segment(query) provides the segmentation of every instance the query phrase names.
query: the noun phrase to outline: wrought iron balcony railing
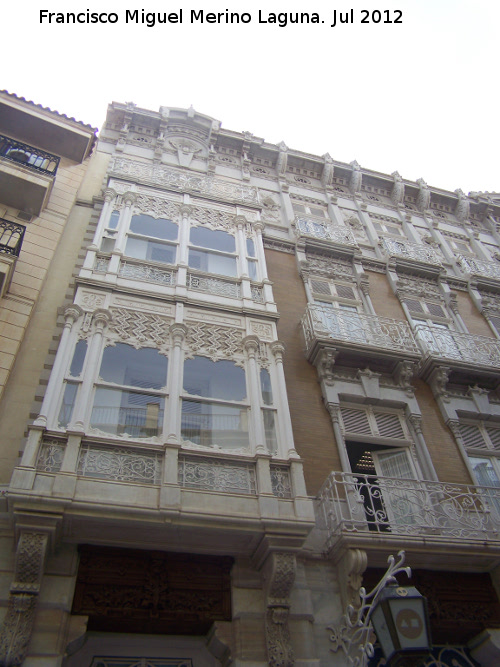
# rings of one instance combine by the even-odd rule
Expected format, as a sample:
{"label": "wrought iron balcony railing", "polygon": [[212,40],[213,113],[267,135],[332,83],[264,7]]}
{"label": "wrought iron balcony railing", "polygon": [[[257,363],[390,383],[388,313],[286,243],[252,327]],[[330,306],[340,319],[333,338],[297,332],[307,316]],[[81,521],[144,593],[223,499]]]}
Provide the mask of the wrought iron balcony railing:
{"label": "wrought iron balcony railing", "polygon": [[330,222],[317,218],[308,218],[300,216],[296,218],[296,228],[298,236],[308,236],[323,240],[331,241],[335,243],[358,248],[358,245],[352,233],[348,228],[338,225],[334,225]]}
{"label": "wrought iron balcony railing", "polygon": [[487,337],[463,333],[436,326],[424,325],[416,325],[416,338],[425,354],[442,358],[480,366],[500,368],[500,341],[496,339]]}
{"label": "wrought iron balcony railing", "polygon": [[388,350],[419,354],[419,349],[407,323],[387,318],[347,311],[331,307],[326,307],[309,304],[302,320],[302,324],[308,352],[318,338],[327,338],[333,341],[341,341]]}
{"label": "wrought iron balcony railing", "polygon": [[2,135],[0,135],[0,157],[1,157],[50,176],[55,176],[60,161],[59,157]]}
{"label": "wrought iron balcony railing", "polygon": [[389,238],[382,238],[382,247],[388,256],[394,256],[438,266],[442,266],[442,257],[432,248],[424,245],[412,243],[408,241]]}
{"label": "wrought iron balcony railing", "polygon": [[318,495],[319,508],[328,533],[327,548],[332,548],[341,536],[347,534],[383,534],[388,537],[401,535],[425,538],[444,538],[448,541],[478,540],[483,541],[500,541],[500,488],[385,477],[353,473],[331,472]]}
{"label": "wrought iron balcony railing", "polygon": [[0,253],[4,253],[19,257],[26,228],[23,225],[0,218]]}
{"label": "wrought iron balcony railing", "polygon": [[500,263],[487,261],[461,255],[457,255],[457,259],[460,266],[464,273],[471,275],[475,275],[500,280]]}

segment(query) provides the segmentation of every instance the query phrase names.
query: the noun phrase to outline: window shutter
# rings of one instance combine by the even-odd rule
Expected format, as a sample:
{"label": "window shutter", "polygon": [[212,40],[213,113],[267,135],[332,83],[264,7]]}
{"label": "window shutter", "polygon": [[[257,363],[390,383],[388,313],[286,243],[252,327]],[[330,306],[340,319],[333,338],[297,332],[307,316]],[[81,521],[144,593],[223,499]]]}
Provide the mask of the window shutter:
{"label": "window shutter", "polygon": [[404,438],[405,436],[399,416],[395,414],[374,412],[374,414],[380,436],[391,438]]}
{"label": "window shutter", "polygon": [[494,449],[500,451],[500,428],[495,428],[487,427],[486,430],[490,439]]}
{"label": "window shutter", "polygon": [[411,312],[420,313],[424,313],[424,310],[421,304],[418,300],[412,299],[405,299],[404,302],[407,306],[408,308]]}
{"label": "window shutter", "polygon": [[345,285],[340,285],[336,284],[335,287],[336,287],[337,295],[340,297],[348,299],[355,299],[356,297],[353,288],[349,286]]}
{"label": "window shutter", "polygon": [[446,317],[446,314],[441,306],[438,304],[426,302],[427,307],[431,315],[438,317]]}
{"label": "window shutter", "polygon": [[490,318],[489,318],[491,322],[495,328],[498,334],[500,334],[500,316],[490,316]]}
{"label": "window shutter", "polygon": [[318,217],[324,218],[324,210],[319,208],[310,206],[310,211],[313,216]]}
{"label": "window shutter", "polygon": [[341,408],[342,421],[346,432],[353,433],[371,435],[372,431],[368,418],[368,416],[365,410],[360,410],[348,408]]}
{"label": "window shutter", "polygon": [[316,293],[330,295],[331,291],[329,283],[326,281],[311,279],[311,285],[312,291]]}
{"label": "window shutter", "polygon": [[464,424],[460,424],[459,427],[460,431],[464,444],[468,448],[476,448],[484,449],[487,445],[479,427],[475,425]]}

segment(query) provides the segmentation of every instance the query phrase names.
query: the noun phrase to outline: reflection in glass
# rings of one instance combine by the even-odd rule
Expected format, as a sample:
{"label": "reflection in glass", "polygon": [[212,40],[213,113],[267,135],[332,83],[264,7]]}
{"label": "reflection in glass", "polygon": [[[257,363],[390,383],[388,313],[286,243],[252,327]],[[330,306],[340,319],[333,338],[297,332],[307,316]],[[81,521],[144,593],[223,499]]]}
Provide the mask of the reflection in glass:
{"label": "reflection in glass", "polygon": [[156,219],[151,216],[142,214],[140,215],[134,215],[131,220],[130,227],[130,231],[145,236],[168,240],[176,240],[178,235],[178,225],[170,220],[161,218]]}
{"label": "reflection in glass", "polygon": [[193,227],[190,231],[190,242],[195,245],[207,248],[231,253],[235,252],[235,237],[221,230],[213,230],[203,227]]}
{"label": "reflection in glass", "polygon": [[251,239],[247,239],[246,243],[247,249],[247,255],[250,257],[254,258],[256,257],[255,250],[255,245],[253,240]]}
{"label": "reflection in glass", "polygon": [[161,243],[133,237],[128,237],[125,249],[125,255],[133,258],[158,262],[169,264],[174,264],[176,255],[176,246],[165,243]]}
{"label": "reflection in glass", "polygon": [[275,411],[263,409],[262,412],[266,441],[266,445],[269,453],[274,454],[276,453],[278,448],[277,443],[276,429],[275,420]]}
{"label": "reflection in glass", "polygon": [[260,378],[262,399],[265,405],[273,405],[273,399],[271,382],[271,378],[268,370],[263,368],[262,368],[260,372]]}
{"label": "reflection in glass", "polygon": [[102,431],[115,435],[121,435],[125,434],[137,438],[158,436],[161,432],[164,410],[164,398],[150,394],[100,387],[96,390],[91,418],[91,426]]}
{"label": "reflection in glass", "polygon": [[109,346],[104,349],[99,375],[103,380],[122,385],[146,388],[160,389],[166,385],[168,359],[154,348],[145,348],[137,349],[127,344],[119,343],[114,346]]}
{"label": "reflection in glass", "polygon": [[110,229],[116,229],[118,225],[120,215],[120,211],[119,210],[115,210],[111,212],[110,218],[107,227]]}
{"label": "reflection in glass", "polygon": [[77,383],[71,383],[67,382],[65,388],[63,398],[58,418],[59,426],[66,427],[69,423],[71,419],[75,401],[78,385]]}
{"label": "reflection in glass", "polygon": [[190,268],[199,270],[210,273],[233,277],[237,275],[237,268],[236,257],[225,255],[205,251],[190,249],[188,257],[188,264]]}
{"label": "reflection in glass", "polygon": [[228,360],[212,361],[205,357],[197,356],[192,359],[187,359],[184,363],[184,390],[190,394],[204,397],[240,401],[246,399],[246,391],[245,370]]}
{"label": "reflection in glass", "polygon": [[182,399],[182,411],[181,432],[182,438],[202,446],[207,446],[217,445],[224,448],[249,448],[248,419],[247,408],[225,404],[220,404]]}
{"label": "reflection in glass", "polygon": [[82,339],[77,342],[74,353],[70,368],[69,374],[73,377],[77,377],[81,374],[87,350],[87,341]]}

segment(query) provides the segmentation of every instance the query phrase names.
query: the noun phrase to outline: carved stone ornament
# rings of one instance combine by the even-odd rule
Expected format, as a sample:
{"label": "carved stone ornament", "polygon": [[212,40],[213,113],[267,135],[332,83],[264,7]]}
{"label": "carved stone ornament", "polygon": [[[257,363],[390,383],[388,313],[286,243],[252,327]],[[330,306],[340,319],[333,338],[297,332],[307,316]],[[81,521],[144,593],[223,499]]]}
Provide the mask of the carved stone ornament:
{"label": "carved stone ornament", "polygon": [[262,218],[264,221],[275,222],[280,222],[280,205],[270,194],[260,191],[261,202],[262,206]]}
{"label": "carved stone ornament", "polygon": [[151,214],[155,217],[160,217],[174,219],[178,217],[180,209],[180,203],[164,198],[139,194],[134,205],[134,210],[138,212]]}
{"label": "carved stone ornament", "polygon": [[468,198],[461,189],[456,189],[455,194],[457,195],[458,199],[455,209],[455,215],[460,221],[464,222],[469,218],[470,212],[470,203]]}
{"label": "carved stone ornament", "polygon": [[392,188],[391,194],[391,198],[394,204],[398,205],[404,203],[405,188],[401,175],[396,171],[391,174],[394,180],[394,184]]}
{"label": "carved stone ornament", "polygon": [[352,168],[351,176],[349,183],[349,189],[353,192],[358,192],[361,190],[362,180],[362,175],[361,168],[357,161],[355,160],[349,164]]}
{"label": "carved stone ornament", "polygon": [[170,139],[169,144],[176,150],[180,166],[185,167],[189,167],[194,156],[202,151],[203,149],[200,145],[186,138],[178,138],[174,139]]}
{"label": "carved stone ornament", "polygon": [[397,288],[397,295],[401,298],[411,296],[415,296],[421,298],[429,297],[443,301],[442,296],[440,292],[438,282],[429,280],[420,277],[416,280],[409,276],[404,276],[398,275]]}
{"label": "carved stone ornament", "polygon": [[264,569],[264,576],[267,592],[266,635],[269,666],[274,667],[294,667],[294,658],[288,622],[290,603],[289,596],[295,580],[296,570],[296,559],[293,553],[273,553],[268,556]]}
{"label": "carved stone ornament", "polygon": [[135,311],[124,308],[115,308],[111,310],[112,316],[112,320],[108,326],[107,337],[110,341],[120,341],[131,345],[138,349],[142,347],[148,347],[153,346],[158,348],[160,352],[164,353],[168,350],[169,344],[168,334],[171,321],[165,318],[155,314]]}
{"label": "carved stone ornament", "polygon": [[430,207],[431,194],[430,190],[428,186],[422,178],[421,178],[416,181],[419,186],[419,192],[416,203],[417,207],[420,211],[424,211]]}
{"label": "carved stone ornament", "polygon": [[6,614],[0,636],[0,666],[7,667],[22,665],[26,654],[33,630],[36,608],[43,570],[49,535],[45,533],[26,532],[21,533],[17,550],[14,580],[11,585]]}
{"label": "carved stone ornament", "polygon": [[352,281],[354,277],[354,270],[351,262],[347,260],[343,260],[323,257],[306,253],[307,269],[311,275],[320,275],[340,280]]}
{"label": "carved stone ornament", "polygon": [[324,161],[323,172],[322,171],[321,182],[324,187],[328,187],[333,184],[334,172],[334,164],[333,160],[330,155],[327,153],[322,156]]}
{"label": "carved stone ornament", "polygon": [[234,232],[236,227],[235,214],[227,211],[212,209],[207,207],[193,206],[191,212],[191,219],[213,230],[221,230],[229,232]]}
{"label": "carved stone ornament", "polygon": [[206,323],[196,322],[190,322],[188,325],[188,331],[186,337],[186,344],[191,356],[198,355],[205,356],[214,361],[222,359],[234,359],[235,356],[243,357],[243,336],[242,331],[231,327],[224,327]]}

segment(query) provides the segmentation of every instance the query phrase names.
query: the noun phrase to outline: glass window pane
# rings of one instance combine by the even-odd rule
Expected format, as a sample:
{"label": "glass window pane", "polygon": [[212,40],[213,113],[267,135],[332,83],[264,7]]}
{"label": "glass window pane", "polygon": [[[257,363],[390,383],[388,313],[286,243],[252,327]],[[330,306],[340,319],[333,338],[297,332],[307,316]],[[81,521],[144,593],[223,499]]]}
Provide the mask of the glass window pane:
{"label": "glass window pane", "polygon": [[67,383],[65,387],[63,398],[59,414],[59,425],[65,427],[67,426],[71,419],[75,401],[78,385],[79,384],[73,383]]}
{"label": "glass window pane", "polygon": [[91,418],[91,426],[107,433],[118,435],[127,434],[136,438],[157,436],[161,433],[164,410],[164,399],[158,396],[142,393],[100,387],[96,390]]}
{"label": "glass window pane", "polygon": [[190,231],[190,242],[195,245],[207,248],[228,252],[235,252],[235,237],[221,230],[213,230],[203,227],[193,227]]}
{"label": "glass window pane", "polygon": [[166,385],[168,360],[155,349],[147,348],[136,349],[130,345],[119,343],[114,346],[109,346],[104,349],[99,375],[103,380],[122,385],[159,389]]}
{"label": "glass window pane", "polygon": [[79,340],[76,345],[73,357],[70,368],[70,375],[74,377],[78,377],[82,371],[87,349],[87,340]]}
{"label": "glass window pane", "polygon": [[178,225],[170,220],[161,218],[156,219],[151,216],[142,214],[140,215],[134,215],[131,220],[130,227],[130,231],[147,236],[168,240],[176,240],[178,235]]}
{"label": "glass window pane", "polygon": [[274,411],[268,410],[263,410],[262,413],[263,418],[266,441],[266,445],[268,450],[271,454],[275,454],[278,448],[277,443],[276,431],[275,422],[275,415]]}
{"label": "glass window pane", "polygon": [[115,244],[115,239],[105,237],[102,238],[100,249],[103,252],[109,253],[113,251]]}
{"label": "glass window pane", "polygon": [[171,264],[175,264],[176,247],[171,245],[132,237],[128,237],[125,250],[125,255],[134,258]]}
{"label": "glass window pane", "polygon": [[248,260],[248,262],[249,278],[252,280],[257,280],[257,262],[253,260]]}
{"label": "glass window pane", "polygon": [[237,275],[237,269],[236,258],[231,256],[221,255],[204,251],[189,249],[188,263],[190,268],[197,269],[207,272],[232,277]]}
{"label": "glass window pane", "polygon": [[260,378],[262,398],[265,405],[273,405],[273,399],[271,381],[270,375],[267,369],[261,369],[260,374]]}
{"label": "glass window pane", "polygon": [[120,215],[120,211],[118,210],[113,210],[111,214],[108,223],[108,228],[112,229],[116,229],[118,225]]}
{"label": "glass window pane", "polygon": [[184,363],[184,379],[183,386],[185,391],[190,394],[205,397],[240,401],[246,399],[246,390],[245,371],[233,362],[224,360],[214,362],[205,357],[197,356],[192,359],[187,359]]}
{"label": "glass window pane", "polygon": [[253,240],[251,239],[247,239],[246,243],[247,249],[247,255],[252,258],[256,257],[255,250],[255,245]]}
{"label": "glass window pane", "polygon": [[477,482],[480,486],[487,486],[500,487],[500,480],[493,466],[491,459],[479,457],[469,457],[470,462]]}
{"label": "glass window pane", "polygon": [[183,399],[182,404],[182,413],[181,434],[183,438],[201,446],[209,446],[216,445],[226,448],[249,448],[248,419],[247,408],[194,401]]}

